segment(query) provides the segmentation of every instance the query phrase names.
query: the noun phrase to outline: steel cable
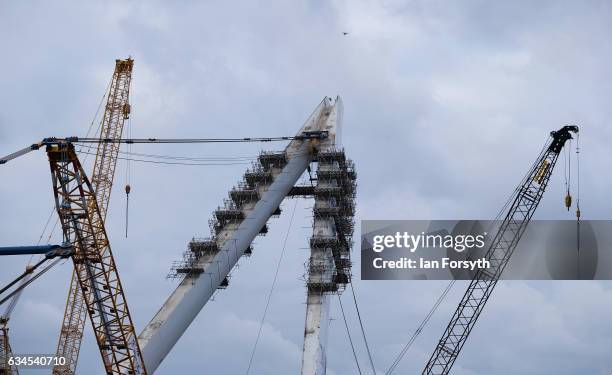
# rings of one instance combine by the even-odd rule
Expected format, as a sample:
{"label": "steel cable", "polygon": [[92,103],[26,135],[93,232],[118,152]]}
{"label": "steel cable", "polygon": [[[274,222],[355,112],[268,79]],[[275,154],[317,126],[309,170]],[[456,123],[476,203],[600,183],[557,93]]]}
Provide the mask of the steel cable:
{"label": "steel cable", "polygon": [[248,367],[245,373],[248,375],[250,371],[256,350],[258,344],[261,336],[263,325],[265,321],[271,300],[272,295],[277,281],[280,268],[284,255],[288,238],[291,231],[292,226],[296,210],[298,200],[295,201],[288,228],[283,242],[283,246],[277,264],[276,269],[271,287],[267,297],[265,308],[259,326],[257,337],[253,348],[250,357]]}
{"label": "steel cable", "polygon": [[353,355],[358,371],[359,374],[361,375],[362,373],[353,342],[350,332],[345,313],[342,303],[341,299],[340,294],[337,294],[339,302],[340,307],[342,314],[346,330],[348,338],[352,351]]}

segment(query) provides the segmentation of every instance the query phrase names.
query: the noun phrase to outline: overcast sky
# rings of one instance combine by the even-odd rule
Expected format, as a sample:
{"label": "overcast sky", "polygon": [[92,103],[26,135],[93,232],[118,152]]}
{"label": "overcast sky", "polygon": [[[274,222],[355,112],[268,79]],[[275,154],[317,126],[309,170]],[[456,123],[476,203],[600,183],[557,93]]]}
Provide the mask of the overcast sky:
{"label": "overcast sky", "polygon": [[[341,95],[345,104],[343,144],[358,170],[358,219],[493,218],[533,161],[550,131],[572,122],[581,125],[581,206],[584,218],[610,219],[610,155],[612,106],[608,105],[612,83],[612,5],[605,1],[575,2],[398,1],[224,2],[197,4],[190,2],[0,2],[0,154],[8,154],[46,136],[85,135],[114,68],[114,58],[134,57],[131,133],[135,137],[221,137],[293,135],[324,96]],[[612,284],[602,282],[500,282],[454,368],[454,374],[609,374],[612,370]],[[208,219],[247,166],[167,166],[132,163],[129,239],[125,237],[125,164],[120,162],[106,225],[136,327],[140,332],[177,284],[165,279],[173,260],[177,260],[191,237],[208,235]],[[252,258],[242,259],[227,288],[205,307],[156,373],[244,374],[295,201],[285,201],[282,218],[272,219],[269,236],[257,238]],[[299,201],[280,274],[251,374],[299,373],[305,309],[304,265],[310,231],[310,201]],[[377,371],[383,374],[444,287],[444,282],[359,281],[359,247],[354,248],[355,286]],[[36,244],[53,206],[47,158],[38,151],[0,167],[0,245]],[[72,267],[69,262],[57,267],[30,286],[14,312],[10,325],[14,352],[54,353]],[[459,282],[402,362],[396,373],[410,374],[421,371],[466,286]],[[285,145],[242,145],[134,146],[136,152],[191,156],[255,156],[261,148],[282,149]],[[328,374],[357,373],[336,301],[333,302],[328,353]],[[573,219],[563,206],[563,170],[560,164],[535,218]],[[103,374],[101,360],[88,325],[78,369],[81,374]],[[350,295],[343,296],[362,368],[368,367]],[[13,257],[0,259],[0,283],[6,283],[18,274],[28,259]],[[61,241],[57,230],[50,242]]]}

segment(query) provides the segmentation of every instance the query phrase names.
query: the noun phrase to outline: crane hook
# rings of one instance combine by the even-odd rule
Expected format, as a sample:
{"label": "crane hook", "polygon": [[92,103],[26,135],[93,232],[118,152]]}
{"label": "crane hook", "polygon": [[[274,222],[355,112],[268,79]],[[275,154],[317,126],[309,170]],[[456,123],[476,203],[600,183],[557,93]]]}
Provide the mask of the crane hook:
{"label": "crane hook", "polygon": [[128,236],[128,225],[129,205],[129,195],[131,191],[131,186],[128,184],[127,183],[125,187],[126,197],[126,229],[125,233],[126,239]]}

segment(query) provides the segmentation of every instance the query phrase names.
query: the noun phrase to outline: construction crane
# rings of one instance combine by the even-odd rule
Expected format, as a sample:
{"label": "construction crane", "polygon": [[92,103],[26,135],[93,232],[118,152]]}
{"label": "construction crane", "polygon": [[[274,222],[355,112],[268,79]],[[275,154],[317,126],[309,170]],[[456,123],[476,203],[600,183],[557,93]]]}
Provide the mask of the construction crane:
{"label": "construction crane", "polygon": [[[53,370],[53,375],[70,375],[75,374],[83,334],[87,311],[83,295],[80,290],[78,276],[75,268],[72,274],[65,311],[56,352],[56,357],[64,357],[66,361],[66,366],[56,366]],[[118,59],[115,63],[115,67],[108,93],[105,108],[100,127],[100,139],[116,140],[122,138],[125,120],[129,118],[130,111],[129,96],[133,65],[133,59],[129,58],[124,60]],[[103,229],[111,193],[120,144],[111,142],[102,142],[97,145],[96,157],[91,178],[92,188],[96,198],[90,202],[88,212],[91,216],[92,228],[99,230]],[[99,214],[97,216],[94,206],[97,202]]]}
{"label": "construction crane", "polygon": [[[9,329],[8,325],[10,318],[25,287],[42,275],[61,260],[69,257],[73,251],[72,247],[68,247],[59,245],[37,245],[35,246],[18,246],[0,247],[0,256],[15,255],[44,255],[44,257],[36,263],[27,265],[24,272],[5,286],[0,289],[0,305],[7,303],[4,313],[0,316],[0,375],[18,375],[18,368],[8,360],[13,356],[9,338]],[[42,270],[38,270],[43,264]]]}
{"label": "construction crane", "polygon": [[64,245],[72,245],[74,249],[72,258],[84,304],[89,316],[107,374],[146,374],[145,368],[126,300],[115,264],[99,207],[96,198],[96,194],[78,158],[72,142],[59,141],[45,145],[51,171],[55,204],[62,228]]}
{"label": "construction crane", "polygon": [[[10,365],[8,360],[12,355],[12,349],[10,345],[9,339],[8,328],[8,322],[11,313],[14,307],[14,303],[11,303],[4,313],[0,317],[0,375],[18,375],[18,370],[16,366]],[[13,299],[16,301],[18,297]]]}
{"label": "construction crane", "polygon": [[[275,211],[284,196],[289,195],[292,186],[322,145],[333,145],[336,138],[335,132],[336,107],[331,106],[327,98],[318,108],[314,124],[305,125],[298,135],[291,137],[243,138],[135,139],[79,138],[46,138],[23,149],[1,158],[0,165],[46,146],[51,169],[56,208],[62,225],[63,237],[62,247],[74,249],[71,255],[77,275],[78,287],[83,293],[83,300],[92,325],[107,374],[146,374],[144,360],[139,347],[150,341],[150,336],[142,343],[143,338],[137,339],[106,234],[93,189],[75,151],[74,143],[111,143],[115,144],[154,143],[169,143],[256,142],[291,141],[286,154],[262,154],[259,161],[267,167],[252,172],[257,185],[266,196],[274,197],[274,201],[254,209],[250,203],[249,213],[257,214],[275,205],[270,214],[254,222],[248,221],[248,227],[254,229],[253,237],[267,229],[265,222]],[[327,148],[317,156],[326,167],[327,177],[320,176],[325,181],[331,178],[340,181],[344,178],[354,179],[354,172],[338,169],[338,163],[346,168],[351,165],[342,154]],[[162,331],[154,330],[155,342],[163,337],[157,334],[164,332],[169,334],[165,348],[170,349],[191,322],[183,320],[181,328],[171,318],[170,324],[159,327]],[[340,268],[338,280],[327,280],[328,283],[341,284],[349,279],[341,275],[351,263],[346,259],[348,248],[344,245],[342,250],[333,249],[335,260]],[[146,357],[148,364],[152,363],[152,373],[167,353],[149,352]],[[335,225],[351,231],[341,239],[346,243],[352,234],[351,223],[339,222]],[[234,224],[222,230],[223,234],[242,234]],[[189,306],[179,303],[185,309],[194,317],[200,309],[194,310]],[[282,187],[285,193],[272,190],[270,186]],[[161,311],[165,311],[169,306],[163,306]],[[199,301],[203,305],[207,298]],[[329,274],[337,277],[336,272]],[[320,344],[315,350],[321,350]],[[244,194],[237,194],[242,199]],[[157,322],[158,316],[152,321]]]}
{"label": "construction crane", "polygon": [[8,317],[5,312],[0,318],[0,375],[18,375],[19,373],[17,367],[9,364],[8,358],[12,357],[12,349],[9,342],[8,327],[7,325],[8,321]]}
{"label": "construction crane", "polygon": [[[9,358],[12,357],[12,351],[9,340],[9,330],[8,325],[10,318],[25,287],[45,273],[62,259],[69,258],[73,251],[71,246],[51,245],[35,246],[18,246],[0,247],[0,256],[15,255],[43,255],[43,258],[36,263],[27,265],[24,272],[5,286],[0,289],[0,305],[7,303],[4,313],[0,317],[0,375],[18,375],[18,367],[10,363]],[[6,292],[7,295],[2,295]]]}
{"label": "construction crane", "polygon": [[[78,280],[107,374],[138,374],[153,373],[216,290],[227,286],[229,274],[241,256],[252,254],[251,244],[256,235],[268,233],[267,220],[280,212],[280,204],[285,197],[315,196],[313,235],[310,241],[311,256],[308,265],[306,324],[302,357],[302,375],[324,374],[326,366],[327,322],[331,293],[338,293],[350,282],[354,205],[356,175],[353,164],[339,147],[343,103],[339,97],[334,101],[326,96],[295,136],[267,138],[131,139],[91,138],[48,138],[0,159],[0,165],[45,146],[50,164],[57,211],[62,225],[64,245],[74,248],[72,256]],[[195,239],[189,243],[189,257],[173,270],[182,277],[182,281],[137,339],[111,251],[94,190],[77,157],[74,143],[181,143],[242,142],[268,142],[290,140],[283,152],[259,154],[258,163],[244,175],[244,180],[231,191],[224,207],[216,210],[211,225],[213,238],[201,241]],[[317,163],[317,185],[295,186],[297,181],[313,162]]]}
{"label": "construction crane", "polygon": [[572,133],[578,133],[578,126],[569,125],[551,133],[551,137],[510,200],[511,204],[504,218],[499,224],[497,231],[485,255],[490,264],[488,269],[479,269],[475,275],[426,366],[422,373],[430,375],[448,374],[451,369],[499,279],[510,258],[543,196],[560,153],[567,141],[573,138]]}
{"label": "construction crane", "polygon": [[[21,290],[11,297],[10,301],[4,312],[0,317],[0,375],[18,375],[19,373],[17,367],[9,364],[7,359],[12,356],[12,351],[9,340],[9,332],[8,323],[11,315],[16,305],[18,300],[21,295]],[[19,287],[25,285],[31,277],[31,271],[26,268],[25,276],[21,279]]]}

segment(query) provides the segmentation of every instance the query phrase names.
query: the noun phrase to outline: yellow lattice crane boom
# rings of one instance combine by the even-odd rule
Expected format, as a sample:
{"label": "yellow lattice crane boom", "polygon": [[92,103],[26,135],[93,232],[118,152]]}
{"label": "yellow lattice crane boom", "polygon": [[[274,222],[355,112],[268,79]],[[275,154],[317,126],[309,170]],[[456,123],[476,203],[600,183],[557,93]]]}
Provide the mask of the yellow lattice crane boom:
{"label": "yellow lattice crane boom", "polygon": [[[87,312],[86,304],[80,286],[76,266],[72,276],[56,354],[66,358],[66,366],[57,367],[53,369],[53,375],[71,375],[75,373]],[[107,100],[100,128],[100,139],[121,139],[125,121],[129,116],[130,112],[129,95],[133,64],[133,59],[129,58],[124,60],[116,60],[115,68],[107,96]],[[88,212],[91,216],[92,227],[96,230],[103,229],[111,193],[120,144],[112,142],[99,142],[97,148],[96,157],[91,178],[91,184],[95,197],[88,202],[89,207]],[[97,210],[92,209],[97,203]],[[99,211],[99,215],[95,215],[95,211]]]}

